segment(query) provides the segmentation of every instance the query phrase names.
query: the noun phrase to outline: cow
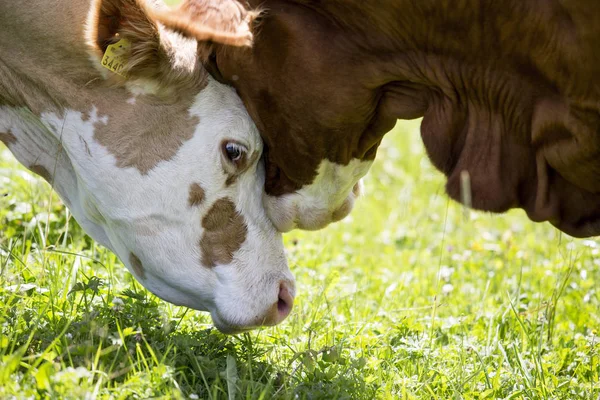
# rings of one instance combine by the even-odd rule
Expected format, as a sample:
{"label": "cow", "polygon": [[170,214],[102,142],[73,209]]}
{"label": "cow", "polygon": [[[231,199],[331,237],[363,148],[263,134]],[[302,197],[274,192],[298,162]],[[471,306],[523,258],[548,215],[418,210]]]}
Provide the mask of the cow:
{"label": "cow", "polygon": [[[234,89],[215,81],[204,67],[214,44],[231,47],[251,45],[252,37],[249,27],[254,16],[232,0],[197,1],[192,16],[168,10],[159,1],[131,0],[40,1],[25,0],[16,5],[11,2],[0,2],[0,139],[22,165],[49,181],[81,226],[94,239],[114,252],[142,285],[161,298],[172,303],[210,312],[215,326],[227,334],[281,322],[291,311],[295,293],[294,278],[288,267],[281,236],[269,220],[263,206],[264,165],[261,160],[263,147],[260,135]],[[179,23],[179,32],[167,29],[154,17],[158,13]]]}
{"label": "cow", "polygon": [[249,0],[248,8],[264,10],[253,29],[256,38],[251,49],[218,46],[208,65],[217,77],[236,88],[265,141],[267,212],[279,230],[320,228],[349,214],[359,190],[358,182],[371,166],[382,138],[399,119],[422,118],[421,132],[426,151],[433,164],[447,176],[446,190],[450,197],[478,209],[501,213],[512,208],[523,208],[532,221],[547,221],[570,235],[582,237],[600,234],[600,8],[594,0],[465,0],[461,1],[439,0]]}

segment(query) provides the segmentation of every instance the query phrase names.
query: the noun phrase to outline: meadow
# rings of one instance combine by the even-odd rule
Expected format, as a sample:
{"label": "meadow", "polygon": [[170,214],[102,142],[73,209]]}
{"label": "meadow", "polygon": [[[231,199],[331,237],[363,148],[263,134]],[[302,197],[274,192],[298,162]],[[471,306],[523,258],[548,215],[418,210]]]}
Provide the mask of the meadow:
{"label": "meadow", "polygon": [[159,398],[226,399],[600,399],[600,241],[571,239],[547,224],[531,223],[521,210],[498,216],[471,211],[449,200],[444,193],[444,179],[427,160],[418,134],[419,121],[401,122],[386,137],[373,168],[365,180],[366,192],[349,218],[320,232],[292,232],[284,236],[290,266],[296,276],[298,293],[292,315],[279,326],[226,337],[213,328],[208,314],[166,304],[143,289],[114,255],[86,236],[47,184],[18,165],[4,146],[0,148],[0,398],[131,399]]}

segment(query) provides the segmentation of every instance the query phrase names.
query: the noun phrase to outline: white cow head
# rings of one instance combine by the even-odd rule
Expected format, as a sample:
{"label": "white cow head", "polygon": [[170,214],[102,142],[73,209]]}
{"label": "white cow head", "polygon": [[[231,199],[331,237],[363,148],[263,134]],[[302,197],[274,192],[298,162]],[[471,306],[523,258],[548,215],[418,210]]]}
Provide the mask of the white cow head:
{"label": "white cow head", "polygon": [[[214,42],[237,46],[251,43],[248,25],[253,17],[233,1],[188,1],[188,8],[172,11],[153,3],[152,8],[142,0],[88,0],[85,7],[69,0],[39,3],[39,17],[26,20],[40,20],[40,26],[31,28],[30,44],[14,41],[19,48],[0,48],[0,138],[23,164],[50,181],[84,229],[99,242],[113,250],[144,287],[169,302],[211,312],[215,325],[225,333],[280,323],[291,310],[295,290],[293,277],[288,269],[281,238],[266,216],[261,200],[264,181],[261,138],[234,90],[213,80],[203,67]],[[27,29],[10,5],[0,6],[0,23],[8,36],[12,29]],[[156,14],[179,22],[178,32],[166,29],[154,19]],[[78,29],[72,29],[72,23],[82,24]],[[112,49],[108,62],[104,55]]]}

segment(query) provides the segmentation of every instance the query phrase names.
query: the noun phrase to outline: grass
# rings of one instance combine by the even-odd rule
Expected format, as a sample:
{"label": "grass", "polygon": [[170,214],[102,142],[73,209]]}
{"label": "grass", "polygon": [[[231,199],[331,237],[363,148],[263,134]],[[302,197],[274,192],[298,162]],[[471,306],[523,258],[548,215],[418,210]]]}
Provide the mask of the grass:
{"label": "grass", "polygon": [[600,243],[596,240],[573,240],[545,224],[533,224],[520,210],[497,216],[468,211],[449,201],[443,191],[444,178],[426,161],[415,122],[405,122],[386,137],[378,159],[366,180],[366,194],[349,218],[320,232],[293,232],[284,236],[290,264],[298,280],[298,295],[293,313],[282,325],[229,338],[211,327],[209,315],[170,305],[145,292],[112,254],[94,243],[71,218],[49,186],[19,167],[3,147],[0,153],[0,398],[56,398],[347,399],[513,399],[600,399],[600,292]]}

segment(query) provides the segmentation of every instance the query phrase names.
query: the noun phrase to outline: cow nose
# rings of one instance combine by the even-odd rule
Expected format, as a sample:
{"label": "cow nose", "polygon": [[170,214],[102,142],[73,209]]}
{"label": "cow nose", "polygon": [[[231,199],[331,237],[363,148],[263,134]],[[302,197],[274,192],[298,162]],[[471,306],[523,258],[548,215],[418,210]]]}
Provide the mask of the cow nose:
{"label": "cow nose", "polygon": [[269,309],[261,325],[265,325],[269,326],[276,325],[283,321],[290,313],[293,307],[294,297],[293,295],[294,291],[294,286],[293,282],[286,280],[280,282],[277,302]]}

